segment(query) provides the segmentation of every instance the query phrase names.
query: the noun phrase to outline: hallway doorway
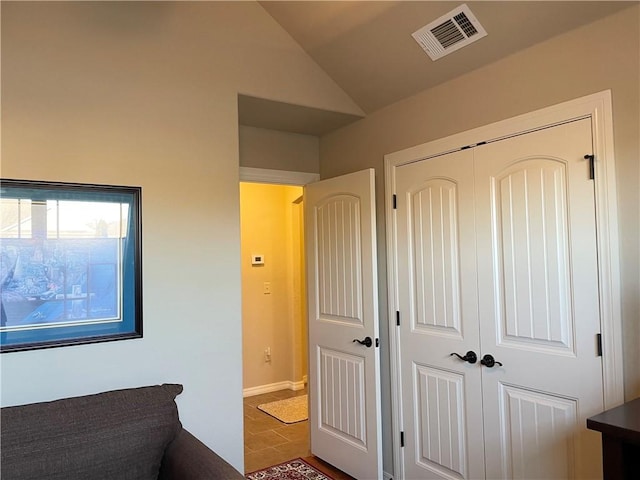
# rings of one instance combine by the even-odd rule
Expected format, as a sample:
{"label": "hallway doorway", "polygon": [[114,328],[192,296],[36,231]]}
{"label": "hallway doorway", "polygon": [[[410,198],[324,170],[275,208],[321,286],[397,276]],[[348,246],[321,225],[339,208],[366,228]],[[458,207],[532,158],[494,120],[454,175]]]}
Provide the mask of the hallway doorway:
{"label": "hallway doorway", "polygon": [[245,440],[245,472],[308,454],[309,440],[305,422],[289,426],[256,409],[257,405],[306,393],[307,369],[307,338],[304,254],[302,187],[296,186],[240,182],[242,281],[243,347],[243,381]]}

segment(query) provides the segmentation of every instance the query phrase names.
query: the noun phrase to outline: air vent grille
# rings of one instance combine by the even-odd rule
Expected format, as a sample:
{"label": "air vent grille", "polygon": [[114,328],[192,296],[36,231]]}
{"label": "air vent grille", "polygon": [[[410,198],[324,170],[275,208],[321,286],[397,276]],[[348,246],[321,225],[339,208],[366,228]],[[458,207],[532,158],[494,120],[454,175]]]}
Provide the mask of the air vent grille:
{"label": "air vent grille", "polygon": [[459,27],[463,30],[467,37],[470,37],[478,33],[476,29],[466,15],[462,12],[459,14],[454,16],[454,18]]}
{"label": "air vent grille", "polygon": [[412,36],[432,59],[436,60],[484,37],[487,33],[465,3],[452,11],[413,33]]}
{"label": "air vent grille", "polygon": [[464,40],[466,38],[455,25],[453,21],[447,19],[447,21],[431,30],[431,32],[444,48],[446,48],[454,44]]}

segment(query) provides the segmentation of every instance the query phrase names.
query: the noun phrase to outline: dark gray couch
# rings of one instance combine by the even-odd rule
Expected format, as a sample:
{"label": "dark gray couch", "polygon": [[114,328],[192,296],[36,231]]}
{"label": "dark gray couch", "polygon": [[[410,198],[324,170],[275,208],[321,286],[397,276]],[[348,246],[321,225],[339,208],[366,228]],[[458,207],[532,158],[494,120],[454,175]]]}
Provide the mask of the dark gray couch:
{"label": "dark gray couch", "polygon": [[182,386],[174,384],[121,390],[34,404],[1,408],[0,413],[0,475],[3,480],[43,479],[76,480],[177,480],[240,479],[244,478],[231,466],[183,428],[179,420],[175,397],[182,392]]}

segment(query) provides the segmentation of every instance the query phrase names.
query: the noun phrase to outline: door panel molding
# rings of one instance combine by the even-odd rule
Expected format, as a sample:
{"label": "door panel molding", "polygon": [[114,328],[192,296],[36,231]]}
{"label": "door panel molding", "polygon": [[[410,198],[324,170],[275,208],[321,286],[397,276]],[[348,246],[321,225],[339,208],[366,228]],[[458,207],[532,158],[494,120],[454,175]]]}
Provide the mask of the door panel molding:
{"label": "door panel molding", "polygon": [[604,403],[606,410],[624,402],[623,379],[622,330],[620,292],[620,275],[617,209],[611,90],[601,92],[576,99],[403,150],[385,156],[385,204],[387,241],[388,308],[392,389],[392,408],[394,477],[404,478],[402,450],[399,440],[403,425],[401,388],[400,355],[398,328],[395,321],[398,309],[397,240],[397,224],[393,198],[396,193],[396,169],[400,166],[458,151],[463,147],[474,146],[483,142],[491,143],[515,136],[586,118],[590,119],[592,127],[593,149],[591,153],[595,155],[595,190],[600,309],[602,339]]}
{"label": "door panel molding", "polygon": [[[466,478],[468,461],[466,431],[466,421],[464,401],[464,375],[457,373],[414,363],[413,367],[415,408],[417,410],[414,418],[418,420],[413,428],[420,432],[419,436],[420,440],[416,445],[416,462],[423,468],[434,471],[447,476],[453,474],[462,478]],[[429,425],[429,432],[421,431],[421,425]]]}
{"label": "door panel molding", "polygon": [[439,333],[462,337],[461,324],[460,285],[458,239],[457,184],[451,179],[429,179],[421,188],[411,193],[411,197],[407,204],[409,208],[409,215],[412,219],[411,228],[411,254],[415,259],[413,271],[413,285],[418,294],[414,300],[415,322],[412,328],[416,330],[422,330],[426,333]]}
{"label": "door panel molding", "polygon": [[[577,400],[535,391],[505,384],[500,384],[500,410],[501,454],[504,472],[508,472],[508,478],[525,478],[527,470],[533,463],[537,469],[534,478],[574,478],[574,473],[571,469],[573,461],[567,462],[566,458],[573,458],[575,454],[574,440],[571,435],[566,439],[566,431],[574,425],[577,417]],[[553,477],[552,474],[564,466],[569,467],[560,477]]]}
{"label": "door panel molding", "polygon": [[[318,374],[320,389],[318,393],[324,407],[319,412],[319,428],[366,452],[367,448],[367,443],[365,409],[365,358],[323,347],[318,345]],[[349,408],[342,408],[348,404]]]}
{"label": "door panel molding", "polygon": [[[565,162],[554,159],[529,158],[515,162],[508,168],[491,179],[492,185],[491,203],[494,235],[493,250],[497,252],[495,269],[499,271],[497,278],[504,278],[505,282],[497,282],[494,289],[503,301],[498,312],[501,343],[525,348],[538,346],[546,349],[557,349],[570,354],[574,353],[573,337],[574,319],[570,291],[570,262],[568,234],[570,220],[567,205],[568,188]],[[542,311],[546,313],[545,325],[534,324],[533,311]],[[525,221],[514,221],[513,211],[520,208],[527,212]],[[529,236],[529,231],[544,231],[544,238],[537,242]],[[558,231],[565,242],[557,242]]]}
{"label": "door panel molding", "polygon": [[354,195],[339,194],[330,196],[318,202],[314,212],[314,218],[318,239],[315,251],[318,281],[316,285],[316,294],[318,298],[318,309],[317,318],[321,320],[325,318],[335,322],[343,322],[363,325],[363,301],[361,271],[362,257],[362,248],[360,236],[360,198]]}

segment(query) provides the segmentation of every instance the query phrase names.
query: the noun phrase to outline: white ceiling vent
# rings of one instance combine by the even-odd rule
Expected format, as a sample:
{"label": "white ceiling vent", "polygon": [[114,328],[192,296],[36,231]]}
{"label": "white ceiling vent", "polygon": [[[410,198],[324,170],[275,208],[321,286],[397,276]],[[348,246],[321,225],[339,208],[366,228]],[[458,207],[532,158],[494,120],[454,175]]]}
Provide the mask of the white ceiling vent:
{"label": "white ceiling vent", "polygon": [[465,3],[457,8],[418,30],[412,34],[413,37],[431,58],[432,60],[436,60],[478,40],[488,34]]}

